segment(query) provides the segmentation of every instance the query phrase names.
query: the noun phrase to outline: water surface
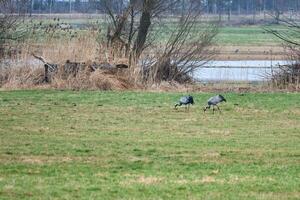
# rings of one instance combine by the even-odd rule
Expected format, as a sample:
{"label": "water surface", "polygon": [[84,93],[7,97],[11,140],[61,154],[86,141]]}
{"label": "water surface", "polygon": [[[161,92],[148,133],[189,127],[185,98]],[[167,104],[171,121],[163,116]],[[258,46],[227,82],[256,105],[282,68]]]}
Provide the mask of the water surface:
{"label": "water surface", "polygon": [[[278,70],[279,65],[287,64],[287,61],[281,60],[244,60],[242,61],[211,61],[195,71],[192,76],[199,81],[258,81],[266,81],[268,77],[273,71]],[[200,61],[198,65],[201,65]]]}

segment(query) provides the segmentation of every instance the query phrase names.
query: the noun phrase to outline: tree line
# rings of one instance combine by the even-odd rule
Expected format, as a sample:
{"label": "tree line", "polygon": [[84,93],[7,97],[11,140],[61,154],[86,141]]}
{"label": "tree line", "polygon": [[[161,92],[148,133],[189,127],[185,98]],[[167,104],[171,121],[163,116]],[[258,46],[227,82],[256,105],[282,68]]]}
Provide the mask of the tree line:
{"label": "tree line", "polygon": [[[194,9],[200,9],[204,13],[209,14],[228,15],[230,18],[230,15],[250,15],[269,12],[298,12],[300,9],[300,0],[165,0],[170,2],[172,1],[177,2],[176,7],[170,8],[167,12],[170,14],[181,14],[183,10],[188,10],[191,5],[199,4]],[[106,0],[11,0],[16,12],[29,14],[36,13],[106,13],[105,4]],[[129,4],[129,0],[110,0],[110,3],[114,12],[119,13]]]}

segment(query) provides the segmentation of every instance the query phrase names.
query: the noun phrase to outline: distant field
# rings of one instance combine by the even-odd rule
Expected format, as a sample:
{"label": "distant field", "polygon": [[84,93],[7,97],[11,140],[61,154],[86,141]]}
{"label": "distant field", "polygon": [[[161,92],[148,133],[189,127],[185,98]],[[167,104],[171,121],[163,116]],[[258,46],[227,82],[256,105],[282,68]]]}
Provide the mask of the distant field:
{"label": "distant field", "polygon": [[48,91],[0,91],[0,199],[208,199],[300,199],[300,93],[294,93],[252,93],[240,94],[230,93],[224,94],[228,102],[221,105],[222,114],[203,113],[201,109],[205,102],[212,94],[202,93],[194,93],[196,104],[187,111],[183,108],[174,111],[173,105],[182,94],[178,93],[118,92],[96,92]]}
{"label": "distant field", "polygon": [[[216,58],[218,60],[279,60],[286,59],[284,51],[280,40],[265,31],[264,28],[269,28],[287,33],[288,31],[285,26],[277,25],[234,25],[230,26],[224,26],[220,27],[219,32],[214,41],[214,48],[220,51]],[[50,18],[46,17],[42,18],[33,18],[32,20],[26,21],[32,26],[34,23],[36,28],[30,38],[29,43],[36,44],[42,44],[52,38],[64,41],[71,41],[76,38],[87,38],[96,37],[104,39],[107,32],[107,21],[108,19],[101,15],[97,17],[93,16],[87,17],[88,16],[83,17],[77,16],[73,18],[65,16],[54,16]],[[163,44],[167,42],[171,34],[174,33],[177,23],[173,18],[165,19],[159,22],[153,22],[153,29],[150,30],[155,34],[150,38],[157,44]],[[71,25],[72,29],[70,30],[63,30],[48,28],[51,23],[52,27],[62,23]],[[204,24],[199,23],[192,32],[195,36],[204,30]],[[98,34],[95,31],[100,28],[102,33]],[[92,37],[90,31],[92,28],[94,32]]]}
{"label": "distant field", "polygon": [[[278,30],[287,31],[285,27],[278,25],[273,25],[269,26],[265,25],[251,25],[247,26],[225,26],[221,27],[218,35],[215,42],[219,45],[236,45],[240,46],[263,45],[276,45],[280,44],[280,41],[271,35],[267,33],[264,29],[265,27],[272,28]],[[76,19],[63,18],[58,21],[52,19],[58,19],[54,17],[50,19],[33,19],[30,23],[38,24],[42,21],[42,26],[40,26],[45,28],[48,24],[56,25],[54,24],[65,23],[70,24],[74,29],[78,33],[84,34],[86,29],[91,26],[96,28],[99,27],[102,29],[102,33],[106,35],[107,22],[105,22],[104,17],[98,18],[85,19],[81,19],[75,18]],[[169,37],[174,31],[176,26],[176,22],[163,21],[158,23],[154,22],[154,30],[159,32],[156,38],[157,42],[161,42],[166,41]],[[196,34],[203,29],[203,26],[199,24],[195,30],[194,34]],[[62,36],[62,37],[66,36],[63,31],[61,32],[56,32]],[[42,34],[42,32],[39,33]]]}
{"label": "distant field", "polygon": [[[214,48],[220,52],[216,59],[221,60],[280,60],[285,59],[284,49],[281,44],[281,41],[264,30],[266,27],[285,32],[289,31],[285,27],[278,25],[273,25],[269,26],[265,25],[250,25],[248,26],[224,26],[220,27],[219,32],[214,41]],[[77,18],[73,19],[67,18],[63,18],[57,21],[57,18],[47,19],[34,19],[31,23],[35,24],[35,28],[32,35],[30,37],[29,44],[42,44],[52,39],[55,39],[59,41],[72,41],[77,38],[89,38],[94,37],[105,39],[105,35],[107,30],[107,25],[103,17],[99,18],[83,19]],[[176,23],[171,21],[163,21],[159,23],[155,23],[152,31],[156,34],[150,38],[154,39],[154,43],[163,44],[167,42],[171,34],[175,31]],[[53,28],[48,28],[50,23],[54,27],[55,25],[63,23],[73,26],[71,30],[61,30]],[[203,24],[198,24],[193,33],[196,36],[199,32],[203,31]],[[102,33],[98,34],[94,31],[100,27]],[[92,29],[94,30],[92,37],[90,31],[87,29]]]}
{"label": "distant field", "polygon": [[276,45],[280,44],[281,41],[280,41],[276,38],[265,31],[264,28],[268,27],[269,28],[280,31],[286,31],[286,28],[285,28],[281,26],[277,26],[273,25],[274,26],[251,26],[229,27],[224,27],[220,28],[220,32],[217,37],[217,43],[221,45],[230,45],[249,46],[253,46],[258,45],[256,46],[265,45]]}

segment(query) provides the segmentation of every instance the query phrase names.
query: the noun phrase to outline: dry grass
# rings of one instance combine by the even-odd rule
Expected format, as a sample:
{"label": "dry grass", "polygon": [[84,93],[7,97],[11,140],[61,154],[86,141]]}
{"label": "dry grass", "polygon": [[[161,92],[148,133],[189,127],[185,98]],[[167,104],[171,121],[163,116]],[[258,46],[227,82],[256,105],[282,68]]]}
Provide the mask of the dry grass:
{"label": "dry grass", "polygon": [[0,85],[4,88],[11,88],[9,89],[16,88],[31,88],[42,84],[43,82],[44,77],[44,73],[43,69],[34,69],[27,67],[23,67],[25,68],[14,68],[4,69],[0,70]]}
{"label": "dry grass", "polygon": [[103,90],[123,90],[135,88],[125,76],[120,75],[121,69],[119,73],[102,70],[97,70],[93,72],[88,72],[87,70],[79,71],[74,77],[73,75],[63,76],[61,72],[57,73],[52,79],[51,83],[45,83],[44,78],[44,68],[23,67],[25,68],[16,67],[18,68],[8,68],[0,70],[0,86],[5,89],[35,88],[42,88],[71,89],[78,90],[82,89]]}
{"label": "dry grass", "polygon": [[131,175],[127,175],[131,178],[130,179],[122,182],[120,184],[124,186],[128,186],[136,184],[145,185],[156,185],[162,183],[164,179],[162,177],[146,176],[142,175],[138,177],[131,177]]}
{"label": "dry grass", "polygon": [[104,56],[106,52],[105,51],[104,44],[97,42],[98,35],[98,31],[86,31],[83,33],[79,34],[75,32],[76,37],[72,35],[67,38],[57,38],[50,35],[44,39],[43,43],[38,43],[30,39],[26,41],[22,52],[29,55],[33,52],[42,56],[46,58],[49,62],[54,63],[63,63],[67,60],[71,60],[77,62],[81,62],[89,60],[98,61],[102,61],[106,59]]}
{"label": "dry grass", "polygon": [[64,88],[71,89],[79,90],[82,89],[87,89],[98,90],[96,89],[105,90],[124,90],[128,89],[133,88],[133,85],[126,79],[121,76],[116,75],[118,74],[108,73],[103,70],[96,70],[95,72],[89,73],[91,72],[82,71],[78,73],[74,78],[74,76],[70,76],[65,79],[60,79],[62,78],[56,77],[54,78],[51,84],[54,88],[61,89],[66,89]]}
{"label": "dry grass", "polygon": [[12,69],[1,70],[0,81],[1,88],[8,89],[33,88],[46,88],[65,89],[82,90],[80,89],[103,90],[120,90],[133,89],[134,85],[130,83],[130,81],[123,77],[112,73],[108,73],[103,70],[97,70],[91,73],[85,71],[81,71],[75,76],[68,76],[64,78],[58,74],[53,77],[51,83],[47,84],[44,81],[44,71],[40,68],[36,69],[28,68],[18,68]]}
{"label": "dry grass", "polygon": [[[104,42],[97,42],[98,32],[94,31],[87,31],[86,33],[75,38],[70,37],[70,40],[61,40],[53,37],[45,38],[45,42],[42,44],[37,44],[30,40],[29,40],[17,48],[21,48],[21,53],[10,59],[10,64],[0,66],[0,87],[9,89],[24,88],[39,88],[41,87],[63,89],[71,89],[78,90],[82,89],[103,90],[122,90],[134,88],[134,84],[131,84],[131,78],[125,70],[98,70],[91,72],[87,70],[88,63],[94,62],[101,63],[109,63],[114,64],[120,62],[124,62],[124,58],[118,58],[113,56],[110,50],[106,47]],[[86,67],[75,75],[65,74],[62,69],[62,67],[60,67],[57,73],[52,77],[51,82],[46,84],[44,78],[44,67],[42,62],[34,59],[31,55],[31,53],[44,57],[48,63],[58,64],[60,66],[64,65],[67,60],[74,62],[86,63]]]}

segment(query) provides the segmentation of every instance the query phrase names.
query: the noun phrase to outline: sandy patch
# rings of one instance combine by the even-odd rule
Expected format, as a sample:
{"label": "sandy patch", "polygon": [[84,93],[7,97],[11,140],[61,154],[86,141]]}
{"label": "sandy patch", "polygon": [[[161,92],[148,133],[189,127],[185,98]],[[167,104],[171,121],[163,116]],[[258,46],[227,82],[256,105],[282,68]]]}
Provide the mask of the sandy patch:
{"label": "sandy patch", "polygon": [[164,179],[160,177],[148,176],[147,176],[141,175],[143,176],[139,176],[134,179],[131,179],[133,178],[135,177],[132,177],[128,180],[123,181],[122,180],[121,185],[130,185],[134,184],[151,185],[155,185],[161,183]]}
{"label": "sandy patch", "polygon": [[204,177],[198,182],[203,183],[212,183],[216,182],[216,179],[214,177],[210,176],[206,176]]}
{"label": "sandy patch", "polygon": [[222,179],[216,179],[215,177],[211,176],[205,176],[200,179],[196,179],[192,180],[182,179],[174,181],[174,183],[182,185],[189,184],[202,184],[219,183],[224,183],[224,180]]}
{"label": "sandy patch", "polygon": [[137,182],[141,184],[149,185],[152,184],[156,184],[162,181],[163,179],[161,178],[149,176],[151,177],[149,177],[142,176],[138,178]]}
{"label": "sandy patch", "polygon": [[220,157],[221,155],[219,152],[215,151],[209,151],[204,153],[204,157],[211,157],[209,158],[214,157]]}
{"label": "sandy patch", "polygon": [[35,157],[22,157],[20,158],[21,162],[31,164],[42,164],[46,162],[43,158]]}
{"label": "sandy patch", "polygon": [[227,136],[231,134],[232,133],[228,130],[213,129],[209,130],[209,133],[212,134],[219,134]]}

